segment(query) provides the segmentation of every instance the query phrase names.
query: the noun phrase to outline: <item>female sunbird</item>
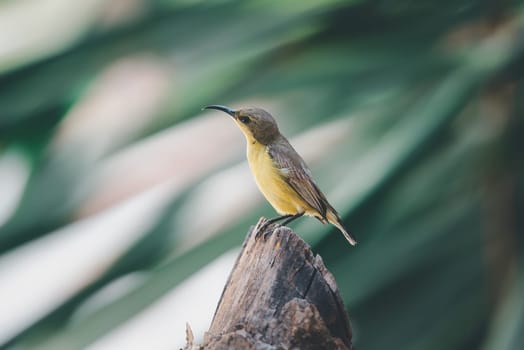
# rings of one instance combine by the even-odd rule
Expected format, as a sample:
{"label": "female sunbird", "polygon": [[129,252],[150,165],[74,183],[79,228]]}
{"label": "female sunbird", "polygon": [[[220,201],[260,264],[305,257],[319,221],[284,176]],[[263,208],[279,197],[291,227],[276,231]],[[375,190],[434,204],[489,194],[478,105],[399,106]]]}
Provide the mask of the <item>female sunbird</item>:
{"label": "female sunbird", "polygon": [[356,245],[356,240],[343,226],[339,215],[329,203],[312,178],[311,173],[305,162],[281,133],[274,118],[265,110],[258,108],[245,108],[236,110],[220,105],[209,105],[203,109],[215,109],[229,114],[234,120],[245,136],[247,141],[247,157],[252,173],[261,192],[277,212],[281,215],[266,222],[266,226],[277,221],[287,219],[281,224],[285,225],[305,214],[316,218],[323,223],[329,222],[338,228],[351,245]]}

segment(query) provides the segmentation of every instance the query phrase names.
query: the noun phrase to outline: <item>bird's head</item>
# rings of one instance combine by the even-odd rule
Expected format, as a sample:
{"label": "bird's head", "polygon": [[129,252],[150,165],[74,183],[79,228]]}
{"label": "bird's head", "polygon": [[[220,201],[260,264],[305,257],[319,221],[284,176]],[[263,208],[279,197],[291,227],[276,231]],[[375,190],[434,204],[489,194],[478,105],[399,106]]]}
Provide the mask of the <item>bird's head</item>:
{"label": "bird's head", "polygon": [[246,137],[249,142],[258,142],[265,145],[270,143],[277,138],[280,134],[276,121],[267,111],[259,108],[252,107],[235,110],[221,105],[210,105],[203,108],[206,109],[215,109],[229,114],[234,120]]}

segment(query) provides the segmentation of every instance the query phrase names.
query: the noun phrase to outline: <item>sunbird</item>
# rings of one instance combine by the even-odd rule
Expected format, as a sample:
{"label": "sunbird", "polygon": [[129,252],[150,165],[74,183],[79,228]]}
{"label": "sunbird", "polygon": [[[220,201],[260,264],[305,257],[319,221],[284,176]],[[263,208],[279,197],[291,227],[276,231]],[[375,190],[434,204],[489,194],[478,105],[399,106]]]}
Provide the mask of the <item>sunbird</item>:
{"label": "sunbird", "polygon": [[267,221],[264,226],[284,219],[281,225],[286,225],[292,221],[304,215],[315,217],[323,223],[329,222],[339,229],[351,245],[356,245],[357,241],[344,227],[336,210],[331,206],[322,192],[312,178],[311,172],[305,162],[279,130],[277,123],[270,113],[260,108],[243,108],[236,110],[220,105],[209,105],[203,108],[222,111],[230,115],[243,133],[247,142],[247,157],[250,168],[260,191],[280,216]]}

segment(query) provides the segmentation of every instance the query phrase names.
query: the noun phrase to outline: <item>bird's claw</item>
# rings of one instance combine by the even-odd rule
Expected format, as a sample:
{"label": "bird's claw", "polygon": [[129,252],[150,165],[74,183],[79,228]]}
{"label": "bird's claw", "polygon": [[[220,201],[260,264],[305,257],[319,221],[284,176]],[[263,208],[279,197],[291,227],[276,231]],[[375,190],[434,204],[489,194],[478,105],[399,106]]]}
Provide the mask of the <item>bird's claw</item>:
{"label": "bird's claw", "polygon": [[264,231],[263,232],[263,238],[265,242],[273,232],[274,232],[275,228],[267,227],[268,228]]}
{"label": "bird's claw", "polygon": [[264,241],[265,240],[266,240],[268,236],[268,235],[272,233],[272,230],[269,229],[270,222],[269,220],[265,220],[260,226],[258,224],[255,228],[255,233],[256,231],[255,238],[259,239],[258,238],[263,234]]}

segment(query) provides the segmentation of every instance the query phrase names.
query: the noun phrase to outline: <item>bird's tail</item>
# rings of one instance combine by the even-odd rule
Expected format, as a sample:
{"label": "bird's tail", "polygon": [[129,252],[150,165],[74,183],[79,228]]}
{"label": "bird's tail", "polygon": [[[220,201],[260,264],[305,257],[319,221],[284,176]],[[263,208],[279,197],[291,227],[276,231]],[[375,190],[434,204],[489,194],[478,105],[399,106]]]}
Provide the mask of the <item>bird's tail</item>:
{"label": "bird's tail", "polygon": [[344,228],[340,222],[334,222],[336,223],[332,223],[343,233],[344,236],[351,245],[354,246],[357,244],[356,238]]}
{"label": "bird's tail", "polygon": [[354,246],[357,244],[356,238],[350,233],[348,232],[342,224],[338,214],[328,212],[327,218],[330,223],[331,223],[336,227],[342,232],[344,236],[351,245]]}

